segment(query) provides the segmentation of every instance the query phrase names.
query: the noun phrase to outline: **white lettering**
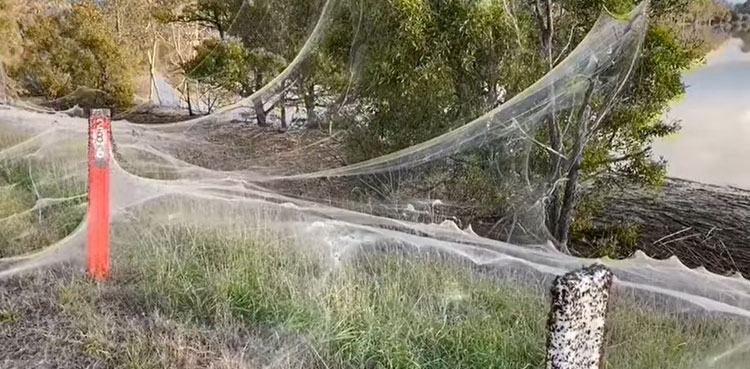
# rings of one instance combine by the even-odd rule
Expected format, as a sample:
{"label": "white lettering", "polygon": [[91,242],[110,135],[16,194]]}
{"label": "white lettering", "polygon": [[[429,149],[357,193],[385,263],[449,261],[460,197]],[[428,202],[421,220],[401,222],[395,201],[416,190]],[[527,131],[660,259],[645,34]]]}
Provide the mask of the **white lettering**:
{"label": "white lettering", "polygon": [[94,165],[100,166],[107,165],[102,160],[106,159],[106,154],[107,144],[105,135],[105,131],[103,127],[103,120],[99,119],[95,121],[96,125],[96,129],[92,137],[94,146],[94,159],[98,162]]}

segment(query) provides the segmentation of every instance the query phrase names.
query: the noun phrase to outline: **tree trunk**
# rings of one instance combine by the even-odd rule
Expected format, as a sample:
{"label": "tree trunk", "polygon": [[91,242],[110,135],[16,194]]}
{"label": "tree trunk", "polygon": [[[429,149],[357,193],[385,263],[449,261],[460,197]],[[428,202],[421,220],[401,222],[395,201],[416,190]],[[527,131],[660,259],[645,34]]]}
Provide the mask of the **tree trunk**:
{"label": "tree trunk", "polygon": [[157,99],[160,105],[162,104],[162,100],[160,95],[156,81],[155,73],[157,48],[158,44],[156,39],[154,39],[152,49],[148,54],[149,66],[150,81],[149,102],[150,103],[152,102],[153,94],[154,90],[156,93]]}
{"label": "tree trunk", "polygon": [[[264,109],[264,104],[261,96],[259,96],[253,100],[253,104],[256,115],[257,125],[263,127],[267,126],[267,117],[266,112]],[[254,92],[259,91],[263,86],[263,75],[260,70],[256,69],[254,74],[255,80],[255,87]]]}
{"label": "tree trunk", "polygon": [[[561,189],[558,182],[562,175],[562,159],[559,155],[562,148],[562,138],[560,134],[560,130],[556,119],[554,107],[555,102],[554,99],[555,92],[552,86],[550,86],[549,93],[550,101],[553,106],[551,116],[547,118],[547,129],[549,136],[549,141],[550,147],[553,152],[549,152],[550,164],[548,175],[548,182],[550,186],[551,196],[547,208],[547,227],[554,236],[559,238],[558,232],[561,215],[561,202],[560,193]],[[553,69],[553,57],[552,42],[554,34],[554,22],[550,0],[546,0],[543,6],[541,0],[536,0],[534,4],[534,13],[540,32],[540,45],[542,49],[542,54],[548,64],[548,70]]]}
{"label": "tree trunk", "polygon": [[313,83],[307,83],[303,77],[302,82],[304,93],[304,101],[307,117],[307,125],[308,127],[317,129],[321,128],[315,112],[315,101],[316,103],[315,87]]}
{"label": "tree trunk", "polygon": [[580,159],[574,161],[574,165],[569,171],[564,193],[564,201],[560,211],[560,217],[558,220],[557,237],[561,250],[569,253],[567,245],[568,245],[570,232],[570,228],[572,224],[574,208],[578,198],[578,184],[580,173]]}
{"label": "tree trunk", "polygon": [[194,113],[192,107],[190,92],[190,84],[188,80],[186,80],[185,83],[186,94],[186,98],[189,114],[189,116],[194,116]]}
{"label": "tree trunk", "polygon": [[119,1],[115,1],[115,12],[116,32],[118,37],[121,41],[121,35],[122,37],[121,30],[121,17],[120,6]]}
{"label": "tree trunk", "polygon": [[7,103],[9,100],[9,98],[7,90],[7,86],[6,77],[3,64],[0,61],[0,103]]}
{"label": "tree trunk", "polygon": [[218,30],[220,37],[221,40],[224,40],[225,36],[225,31],[223,25],[221,21],[221,18],[219,14],[214,13],[213,16],[213,20],[217,30]]}
{"label": "tree trunk", "polygon": [[486,104],[487,110],[491,110],[496,108],[500,105],[499,100],[498,82],[495,73],[488,81],[488,88],[489,90],[487,100],[488,98],[488,103]]}
{"label": "tree trunk", "polygon": [[263,127],[267,126],[267,124],[266,113],[264,109],[264,105],[262,99],[259,97],[255,99],[254,98],[253,103],[255,112],[258,126]]}
{"label": "tree trunk", "polygon": [[587,143],[587,137],[589,133],[590,105],[596,83],[590,80],[584,99],[576,116],[578,127],[574,143],[572,155],[568,164],[568,168],[567,179],[560,209],[560,214],[557,220],[556,236],[562,250],[569,254],[567,246],[569,239],[569,233],[578,196],[578,189],[581,165],[584,149]]}
{"label": "tree trunk", "polygon": [[280,102],[279,100],[280,107],[280,111],[281,127],[285,129],[287,128],[287,124],[286,103],[286,92],[284,92],[280,97]]}

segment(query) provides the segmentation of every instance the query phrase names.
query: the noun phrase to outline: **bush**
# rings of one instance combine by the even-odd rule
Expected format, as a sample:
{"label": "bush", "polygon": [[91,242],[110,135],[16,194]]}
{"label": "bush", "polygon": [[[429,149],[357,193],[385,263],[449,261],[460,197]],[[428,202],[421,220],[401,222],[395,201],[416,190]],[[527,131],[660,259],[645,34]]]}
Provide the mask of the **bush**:
{"label": "bush", "polygon": [[17,79],[27,94],[52,99],[58,99],[72,93],[81,87],[102,90],[108,97],[113,109],[126,109],[132,104],[133,92],[132,80],[134,72],[133,66],[137,64],[127,50],[117,43],[101,10],[91,2],[74,3],[69,10],[59,12],[52,16],[40,19],[25,31],[24,54],[24,63],[11,69],[11,75]]}

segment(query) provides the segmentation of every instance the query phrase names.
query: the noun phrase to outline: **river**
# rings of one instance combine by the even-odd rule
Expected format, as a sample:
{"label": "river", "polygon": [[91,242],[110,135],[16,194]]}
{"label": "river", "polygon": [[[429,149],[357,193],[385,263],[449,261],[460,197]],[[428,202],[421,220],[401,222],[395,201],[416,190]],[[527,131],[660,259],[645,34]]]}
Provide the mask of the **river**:
{"label": "river", "polygon": [[683,79],[687,87],[685,97],[674,104],[667,115],[667,119],[676,119],[681,121],[681,132],[654,143],[654,154],[668,160],[668,176],[713,184],[728,185],[750,189],[750,39],[746,33],[742,39],[737,35],[729,37],[706,56],[706,63],[687,72]]}

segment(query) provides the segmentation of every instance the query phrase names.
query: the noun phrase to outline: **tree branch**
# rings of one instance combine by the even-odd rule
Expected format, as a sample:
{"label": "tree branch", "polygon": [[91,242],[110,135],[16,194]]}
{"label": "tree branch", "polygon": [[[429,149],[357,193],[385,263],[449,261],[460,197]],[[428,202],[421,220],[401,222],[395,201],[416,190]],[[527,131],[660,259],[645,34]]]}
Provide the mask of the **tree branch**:
{"label": "tree branch", "polygon": [[566,44],[555,59],[552,65],[556,65],[565,54],[570,47],[572,43],[572,39],[575,33],[575,28],[578,24],[574,24],[571,28],[571,29],[568,40]]}
{"label": "tree branch", "polygon": [[612,158],[605,162],[610,164],[624,161],[629,160],[633,158],[641,156],[646,153],[651,149],[651,147],[647,147],[637,152],[631,153],[620,157],[614,158]]}
{"label": "tree branch", "polygon": [[521,32],[518,23],[517,19],[511,10],[508,4],[507,0],[503,0],[503,3],[507,17],[514,28],[515,34],[516,32],[517,41],[519,49],[524,50],[524,48],[521,39]]}

